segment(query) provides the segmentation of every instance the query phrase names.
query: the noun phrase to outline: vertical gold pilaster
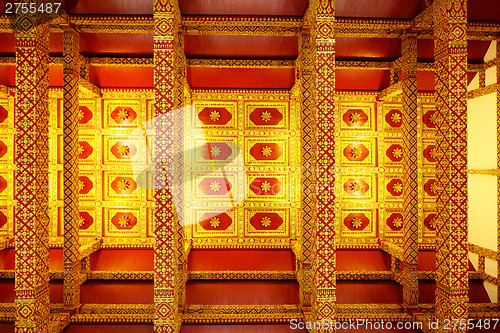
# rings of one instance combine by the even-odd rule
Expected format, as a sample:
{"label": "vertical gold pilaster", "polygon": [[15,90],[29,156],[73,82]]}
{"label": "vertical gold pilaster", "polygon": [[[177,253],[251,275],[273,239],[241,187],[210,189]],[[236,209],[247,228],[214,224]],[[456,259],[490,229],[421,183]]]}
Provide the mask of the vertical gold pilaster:
{"label": "vertical gold pilaster", "polygon": [[50,308],[49,299],[48,233],[49,225],[48,202],[49,197],[48,178],[49,143],[48,138],[49,115],[48,104],[48,80],[49,28],[47,24],[38,24],[36,15],[18,15],[16,24],[19,28],[16,34],[16,76],[17,88],[15,112],[16,126],[15,148],[16,152],[15,180],[16,184],[16,253],[15,258],[16,268],[15,294],[16,312],[15,333],[48,333]]}
{"label": "vertical gold pilaster", "polygon": [[[154,197],[155,201],[155,247],[155,271],[154,292],[155,312],[154,329],[155,333],[172,332],[179,332],[181,323],[181,317],[179,313],[179,281],[178,248],[179,240],[178,236],[179,222],[175,209],[172,193],[166,184],[172,184],[173,174],[163,170],[172,170],[174,165],[173,154],[174,145],[173,124],[172,118],[164,117],[160,124],[156,118],[154,149],[156,156],[161,156],[161,162],[155,157],[155,169],[154,182],[156,186]],[[177,1],[173,0],[154,0],[154,48],[155,118],[175,109],[178,105],[176,85],[176,77],[178,69],[176,64],[178,40],[177,32],[180,21],[180,13]]]}
{"label": "vertical gold pilaster", "polygon": [[78,102],[80,67],[78,62],[79,54],[79,34],[72,28],[67,27],[63,29],[63,99],[63,168],[64,232],[64,243],[63,247],[64,263],[64,309],[75,309],[80,303],[80,292],[79,215],[78,174],[79,169],[78,144],[78,115],[79,107]]}
{"label": "vertical gold pilaster", "polygon": [[403,201],[404,213],[403,231],[404,235],[403,252],[403,302],[406,307],[416,307],[418,304],[418,231],[419,219],[418,194],[419,190],[418,177],[418,161],[420,157],[418,153],[418,122],[419,124],[417,105],[417,38],[416,34],[406,34],[402,40],[402,68],[401,68],[403,92],[403,107],[404,111],[403,124],[404,152],[403,157],[404,177],[403,181],[404,185]]}
{"label": "vertical gold pilaster", "polygon": [[[434,0],[434,25],[436,76],[436,100],[437,128],[436,134],[437,162],[436,170],[438,190],[437,197],[436,266],[436,317],[442,322],[446,319],[468,319],[468,259],[467,184],[467,0]],[[446,330],[444,325],[440,325],[439,332],[464,332],[468,330],[457,327],[451,330]]]}
{"label": "vertical gold pilaster", "polygon": [[[315,308],[316,320],[335,320],[336,314],[335,308],[336,296],[336,259],[335,228],[338,217],[337,205],[338,199],[335,195],[335,187],[336,175],[334,170],[337,163],[335,153],[335,66],[335,35],[334,31],[335,17],[335,0],[318,0],[316,7],[316,24],[314,28],[315,44],[315,89],[317,157],[316,164],[317,197],[316,208],[316,252],[314,264],[314,281],[316,292]],[[319,332],[336,332],[334,327],[318,329]]]}

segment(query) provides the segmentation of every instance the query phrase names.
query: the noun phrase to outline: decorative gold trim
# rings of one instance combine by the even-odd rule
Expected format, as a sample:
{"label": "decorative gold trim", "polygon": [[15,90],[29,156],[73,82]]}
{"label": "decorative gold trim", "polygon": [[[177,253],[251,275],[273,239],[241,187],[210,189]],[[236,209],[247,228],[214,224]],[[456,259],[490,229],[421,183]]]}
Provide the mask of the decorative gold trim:
{"label": "decorative gold trim", "polygon": [[295,68],[295,60],[260,60],[238,59],[187,59],[187,65],[190,67],[197,67],[220,68]]}
{"label": "decorative gold trim", "polygon": [[288,322],[293,318],[302,319],[302,314],[297,305],[187,305],[184,310],[183,323],[243,323],[250,322],[254,323],[265,322],[271,322],[273,323]]}
{"label": "decorative gold trim", "polygon": [[193,280],[223,280],[227,279],[238,280],[244,279],[267,280],[295,280],[296,276],[295,271],[189,271],[188,274],[188,279]]}

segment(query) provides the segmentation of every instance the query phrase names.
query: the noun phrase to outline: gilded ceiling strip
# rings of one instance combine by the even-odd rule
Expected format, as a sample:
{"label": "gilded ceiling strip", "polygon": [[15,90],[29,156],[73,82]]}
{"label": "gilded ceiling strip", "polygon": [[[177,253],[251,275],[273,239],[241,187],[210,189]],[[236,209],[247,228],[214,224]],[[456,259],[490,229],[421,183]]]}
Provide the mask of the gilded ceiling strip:
{"label": "gilded ceiling strip", "polygon": [[291,305],[187,305],[184,311],[183,320],[186,323],[245,323],[249,322],[254,323],[289,323],[291,319],[301,319],[302,315],[298,306],[290,304]]}
{"label": "gilded ceiling strip", "polygon": [[300,288],[300,306],[307,320],[311,319],[310,317],[315,295],[313,269],[315,250],[315,242],[316,232],[315,228],[316,214],[316,198],[314,188],[316,181],[316,151],[315,147],[316,143],[314,92],[315,87],[314,78],[314,38],[310,33],[311,20],[310,15],[312,5],[316,1],[311,1],[304,20],[304,29],[299,35],[299,55],[296,68],[300,85],[301,107],[301,159],[302,163],[301,174],[301,207],[302,213],[300,231],[300,249],[299,264],[297,271]]}
{"label": "gilded ceiling strip", "polygon": [[61,332],[65,327],[69,325],[70,321],[70,313],[52,313],[50,317],[49,328],[49,332]]}
{"label": "gilded ceiling strip", "polygon": [[403,94],[403,156],[403,182],[404,186],[403,195],[403,262],[404,267],[403,274],[403,305],[413,309],[418,303],[418,236],[419,222],[423,214],[421,210],[423,200],[420,189],[422,184],[418,170],[422,168],[422,162],[418,134],[421,130],[420,125],[420,119],[417,105],[418,101],[417,78],[417,35],[409,33],[403,37],[402,43],[401,79]]}
{"label": "gilded ceiling strip", "polygon": [[154,271],[112,271],[114,272],[108,271],[92,271],[87,274],[89,279],[104,280],[154,280]]}
{"label": "gilded ceiling strip", "polygon": [[253,17],[249,18],[243,17],[219,16],[212,16],[208,17],[184,17],[182,20],[183,30],[190,35],[235,35],[268,36],[296,36],[302,24],[302,20],[297,18],[259,17]]}
{"label": "gilded ceiling strip", "polygon": [[63,120],[63,200],[64,204],[63,211],[63,230],[64,240],[63,249],[64,271],[64,307],[68,310],[74,310],[80,303],[80,249],[79,230],[80,222],[79,207],[79,190],[78,186],[79,162],[79,135],[78,114],[79,108],[78,97],[80,70],[80,66],[78,62],[79,54],[79,34],[71,28],[64,28],[63,41],[63,108],[62,112]]}
{"label": "gilded ceiling strip", "polygon": [[336,320],[335,306],[336,298],[336,233],[335,228],[340,222],[339,199],[336,195],[334,185],[337,180],[336,167],[341,164],[339,158],[335,156],[336,138],[334,137],[336,120],[335,104],[335,0],[318,0],[316,4],[316,19],[313,31],[315,47],[315,83],[314,95],[316,126],[316,146],[312,146],[317,150],[316,163],[316,217],[316,252],[313,266],[316,296],[314,313],[316,320]]}
{"label": "gilded ceiling strip", "polygon": [[487,248],[482,247],[478,245],[470,243],[468,243],[468,251],[469,251],[480,256],[483,256],[492,260],[497,261],[499,258],[498,252],[492,250]]}
{"label": "gilded ceiling strip", "polygon": [[[468,277],[467,202],[467,40],[467,1],[459,0],[435,0],[434,22],[435,30],[436,98],[437,130],[436,134],[437,164],[436,170],[438,191],[437,195],[436,262],[436,317],[439,321],[468,318]],[[444,326],[437,332],[445,332]],[[466,332],[466,330],[459,329],[455,332]]]}
{"label": "gilded ceiling strip", "polygon": [[15,107],[16,126],[15,149],[17,157],[15,169],[16,197],[16,234],[23,237],[16,237],[16,258],[15,302],[17,307],[15,329],[19,332],[49,332],[49,292],[48,241],[49,219],[48,207],[49,203],[49,166],[49,132],[48,83],[49,33],[47,24],[37,25],[37,15],[18,15],[16,23],[21,27],[16,35],[16,82],[22,82],[17,89],[17,101]]}
{"label": "gilded ceiling strip", "polygon": [[379,93],[378,100],[382,101],[389,100],[403,93],[403,86],[402,82],[397,82],[383,90]]}
{"label": "gilded ceiling strip", "polygon": [[228,279],[233,280],[242,280],[246,279],[261,280],[295,280],[296,276],[295,271],[191,271],[187,273],[190,280],[224,280]]}
{"label": "gilded ceiling strip", "polygon": [[179,244],[177,232],[179,223],[171,191],[165,184],[173,184],[173,175],[162,170],[172,170],[174,165],[173,159],[175,141],[172,133],[173,123],[171,117],[158,117],[179,107],[176,93],[177,53],[178,42],[177,33],[180,17],[180,13],[177,0],[154,0],[154,17],[155,33],[153,37],[155,97],[154,116],[162,120],[161,125],[156,119],[154,150],[157,156],[162,156],[161,164],[157,160],[155,165],[154,182],[156,188],[154,192],[155,208],[154,214],[155,226],[155,240],[154,244],[155,258],[154,300],[155,306],[155,313],[154,328],[155,332],[179,332],[182,321],[178,314],[182,293],[179,289],[183,266],[178,264],[179,252]]}
{"label": "gilded ceiling strip", "polygon": [[392,257],[396,258],[400,260],[403,260],[403,248],[391,242],[384,240],[382,241],[381,242],[381,249],[392,256]]}
{"label": "gilded ceiling strip", "polygon": [[[70,321],[72,323],[108,323],[122,323],[133,324],[131,323],[140,324],[153,324],[153,322],[156,322],[154,314],[76,314],[71,316]],[[158,331],[161,332],[170,332],[168,331]]]}
{"label": "gilded ceiling strip", "polygon": [[81,260],[84,258],[97,251],[101,248],[102,244],[102,239],[95,239],[95,240],[84,242],[86,243],[81,244],[80,248],[79,249],[79,260]]}
{"label": "gilded ceiling strip", "polygon": [[186,64],[190,67],[220,68],[295,68],[295,60],[267,60],[233,59],[188,59]]}
{"label": "gilded ceiling strip", "polygon": [[79,85],[80,91],[84,94],[92,96],[90,97],[95,97],[99,98],[103,96],[102,95],[100,89],[100,88],[93,84],[87,79],[80,77],[79,80]]}

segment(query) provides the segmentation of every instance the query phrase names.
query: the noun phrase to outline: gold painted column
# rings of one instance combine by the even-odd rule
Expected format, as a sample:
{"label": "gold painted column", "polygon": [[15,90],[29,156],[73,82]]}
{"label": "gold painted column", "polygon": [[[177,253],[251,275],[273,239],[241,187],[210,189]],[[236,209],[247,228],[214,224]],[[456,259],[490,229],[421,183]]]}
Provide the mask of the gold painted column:
{"label": "gold painted column", "polygon": [[[441,322],[446,319],[468,319],[468,268],[467,175],[467,12],[467,0],[434,0],[434,30],[436,75],[435,73],[437,128],[436,135],[437,163],[436,171],[438,191],[437,195],[436,266],[436,316]],[[441,324],[439,332],[465,332],[468,330],[457,328],[447,331]]]}
{"label": "gold painted column", "polygon": [[15,177],[16,187],[16,203],[15,216],[16,220],[15,289],[16,316],[15,333],[44,333],[48,332],[50,306],[49,301],[48,231],[49,227],[48,201],[49,197],[48,178],[49,143],[48,136],[49,117],[48,102],[48,72],[49,28],[47,24],[36,25],[37,18],[33,15],[18,15],[16,25],[21,28],[16,34],[16,80],[17,86],[15,111],[16,123],[15,149],[16,153]]}
{"label": "gold painted column", "polygon": [[404,111],[403,124],[404,151],[403,158],[404,177],[403,181],[405,189],[403,195],[404,218],[403,227],[404,238],[403,249],[403,303],[406,307],[415,308],[418,304],[418,227],[419,221],[418,190],[418,161],[420,157],[418,154],[418,125],[419,121],[417,107],[417,38],[416,34],[406,34],[402,40],[402,61],[401,76],[403,92],[403,107]]}
{"label": "gold painted column", "polygon": [[298,71],[301,99],[301,158],[302,162],[301,175],[301,201],[302,211],[300,233],[300,237],[301,257],[299,258],[300,266],[298,270],[300,289],[300,306],[305,315],[307,320],[312,309],[312,302],[315,294],[313,276],[313,265],[315,253],[316,197],[315,185],[316,181],[316,151],[314,148],[316,144],[316,129],[314,97],[314,78],[313,74],[314,66],[314,51],[312,43],[312,38],[310,34],[311,24],[309,14],[311,10],[313,1],[311,1],[309,8],[304,19],[304,23],[299,38],[299,52]]}
{"label": "gold painted column", "polygon": [[78,62],[79,54],[79,35],[72,27],[63,27],[63,170],[64,216],[64,242],[63,246],[64,266],[64,308],[68,310],[75,309],[80,303],[80,284],[79,221],[78,170],[79,165],[78,160],[78,113],[79,107],[78,102],[80,67]]}
{"label": "gold painted column", "polygon": [[[315,37],[315,91],[317,156],[316,165],[317,184],[316,221],[316,255],[314,265],[314,281],[316,292],[316,320],[335,320],[336,314],[335,310],[336,294],[336,256],[335,231],[337,216],[336,199],[334,190],[336,157],[335,152],[335,36],[334,28],[335,20],[335,0],[317,0],[316,11],[316,25],[314,29]],[[319,332],[335,332],[334,328],[317,330]]]}
{"label": "gold painted column", "polygon": [[[172,332],[179,332],[181,323],[181,314],[179,314],[179,267],[177,262],[178,254],[178,236],[176,232],[179,222],[176,214],[173,197],[171,192],[166,184],[172,184],[173,174],[163,170],[172,170],[174,163],[172,156],[174,147],[173,124],[172,118],[165,117],[155,120],[155,138],[154,142],[155,160],[155,167],[154,182],[156,187],[155,194],[155,243],[154,247],[155,255],[154,270],[155,268],[154,291],[155,314],[154,327],[155,333]],[[158,117],[176,108],[177,103],[176,90],[176,73],[178,69],[176,63],[177,32],[180,21],[180,13],[177,1],[173,0],[154,0],[154,49],[155,117]]]}

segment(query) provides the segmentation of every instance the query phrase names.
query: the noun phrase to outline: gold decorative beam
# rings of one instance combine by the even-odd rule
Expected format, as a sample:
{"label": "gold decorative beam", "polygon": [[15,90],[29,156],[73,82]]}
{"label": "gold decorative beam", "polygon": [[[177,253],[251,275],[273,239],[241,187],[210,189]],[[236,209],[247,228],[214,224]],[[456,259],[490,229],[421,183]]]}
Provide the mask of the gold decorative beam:
{"label": "gold decorative beam", "polygon": [[96,271],[92,271],[87,274],[87,278],[91,280],[139,280],[154,280],[154,272],[152,271]]}
{"label": "gold decorative beam", "polygon": [[386,88],[379,93],[378,98],[379,101],[382,101],[393,98],[396,96],[401,95],[403,92],[403,87],[402,82],[398,82]]}
{"label": "gold decorative beam", "polygon": [[100,238],[87,243],[81,245],[79,250],[80,254],[79,260],[80,258],[80,260],[99,250],[101,247],[102,243],[102,239]]}
{"label": "gold decorative beam", "polygon": [[93,84],[89,81],[86,79],[80,77],[79,81],[79,85],[80,91],[81,92],[85,94],[89,94],[93,96],[98,98],[102,97],[102,94],[100,88]]}
{"label": "gold decorative beam", "polygon": [[392,257],[396,258],[400,260],[403,260],[403,248],[391,242],[385,240],[381,242],[381,249],[392,256]]}
{"label": "gold decorative beam", "polygon": [[198,67],[221,68],[295,68],[295,60],[259,60],[237,59],[187,59],[187,65],[190,67]]}
{"label": "gold decorative beam", "polygon": [[183,319],[185,323],[258,323],[265,323],[269,322],[276,323],[290,322],[291,319],[302,319],[302,314],[297,305],[288,305],[187,305],[184,310]]}
{"label": "gold decorative beam", "polygon": [[184,33],[191,35],[249,35],[253,36],[257,35],[262,36],[296,36],[302,24],[302,18],[272,17],[244,17],[222,16],[209,16],[205,17],[193,16],[191,17],[183,17],[182,22]]}
{"label": "gold decorative beam", "polygon": [[1,239],[0,240],[0,250],[6,249],[14,243],[14,239],[12,238],[3,238]]}
{"label": "gold decorative beam", "polygon": [[496,93],[498,88],[500,87],[500,83],[494,83],[496,84],[487,85],[487,86],[472,90],[467,92],[467,99],[471,99],[480,97],[494,93]]}
{"label": "gold decorative beam", "polygon": [[91,57],[87,58],[88,64],[92,66],[104,66],[109,67],[113,66],[126,67],[154,67],[153,58],[127,58],[105,57]]}
{"label": "gold decorative beam", "polygon": [[295,271],[192,271],[188,273],[188,278],[191,280],[207,280],[242,279],[269,280],[292,280],[296,279]]}

